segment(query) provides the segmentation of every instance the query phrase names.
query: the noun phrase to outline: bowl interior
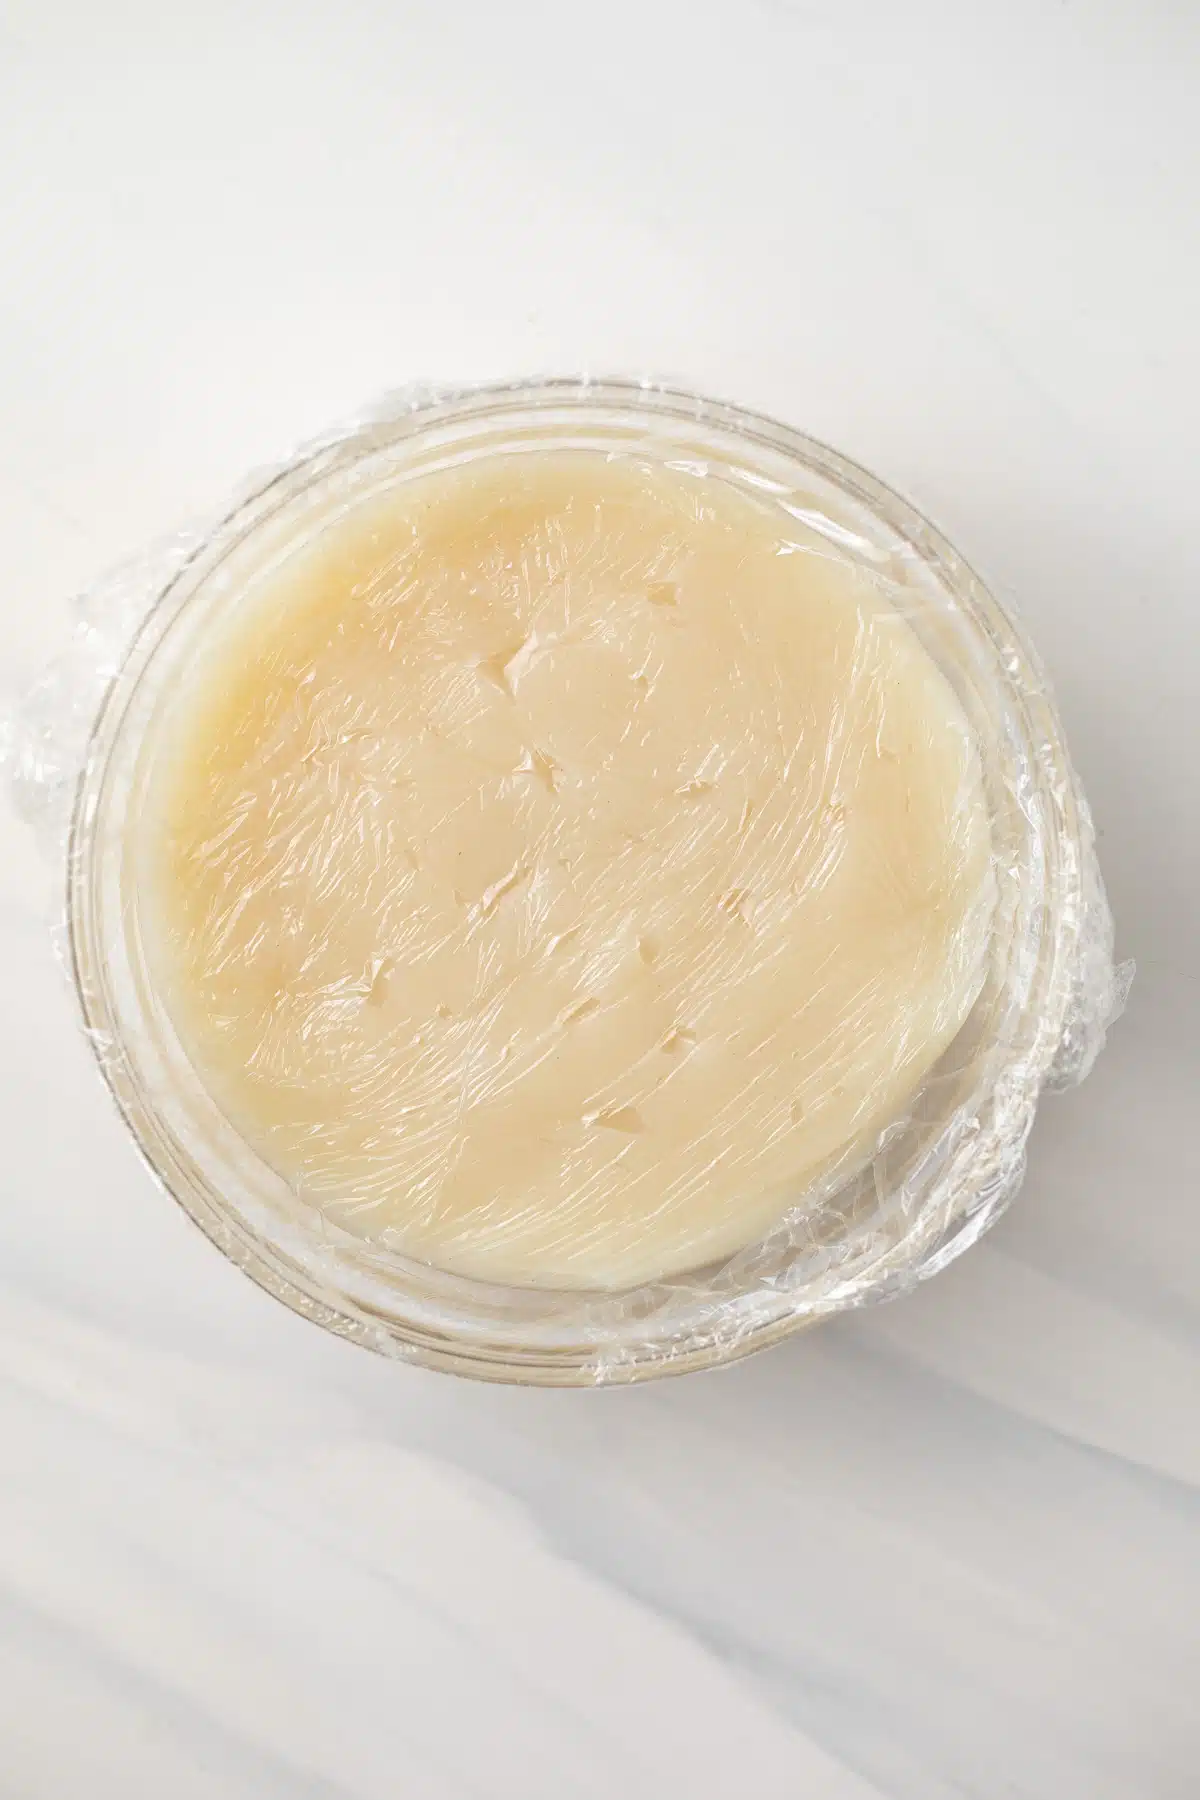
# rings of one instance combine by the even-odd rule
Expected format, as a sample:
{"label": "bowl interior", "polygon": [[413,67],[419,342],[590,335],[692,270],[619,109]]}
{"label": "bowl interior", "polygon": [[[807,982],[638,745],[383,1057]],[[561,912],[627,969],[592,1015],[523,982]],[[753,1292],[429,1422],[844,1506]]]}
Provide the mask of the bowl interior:
{"label": "bowl interior", "polygon": [[[966,1246],[994,1213],[1017,1166],[1038,1090],[1059,1039],[1067,997],[1078,849],[1072,790],[1056,722],[1026,646],[993,599],[935,529],[879,482],[824,447],[770,421],[690,395],[630,384],[559,381],[471,391],[393,407],[302,454],[240,501],[171,580],[144,621],[97,717],[78,793],[69,857],[68,911],[73,967],[81,1005],[107,1081],[151,1169],[217,1245],[267,1289],[315,1321],[382,1351],[489,1378],[566,1384],[673,1372],[739,1356],[802,1324],[904,1285]],[[620,1293],[500,1288],[462,1278],[363,1243],[303,1205],[228,1123],[199,1081],[156,994],[148,967],[135,844],[159,731],[204,646],[268,575],[348,509],[417,475],[496,455],[578,448],[683,465],[755,492],[828,537],[884,585],[958,693],[979,743],[992,831],[997,902],[987,980],[970,1017],[903,1117],[882,1133],[871,1157],[828,1169],[766,1239],[722,1263]]]}

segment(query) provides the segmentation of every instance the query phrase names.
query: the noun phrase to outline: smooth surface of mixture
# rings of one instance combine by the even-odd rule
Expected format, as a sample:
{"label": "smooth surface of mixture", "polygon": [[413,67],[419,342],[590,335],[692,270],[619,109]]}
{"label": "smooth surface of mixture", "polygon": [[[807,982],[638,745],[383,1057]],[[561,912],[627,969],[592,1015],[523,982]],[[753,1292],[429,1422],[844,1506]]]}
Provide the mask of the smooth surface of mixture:
{"label": "smooth surface of mixture", "polygon": [[154,977],[193,1065],[228,1118],[304,1200],[350,1231],[460,1273],[505,1283],[606,1287],[680,1271],[734,1251],[767,1231],[833,1157],[865,1144],[892,1119],[961,1026],[980,984],[989,926],[988,830],[976,754],[960,704],[882,588],[799,522],[711,478],[569,452],[511,457],[420,480],[358,508],[274,575],[176,695],[145,818],[144,892]]}

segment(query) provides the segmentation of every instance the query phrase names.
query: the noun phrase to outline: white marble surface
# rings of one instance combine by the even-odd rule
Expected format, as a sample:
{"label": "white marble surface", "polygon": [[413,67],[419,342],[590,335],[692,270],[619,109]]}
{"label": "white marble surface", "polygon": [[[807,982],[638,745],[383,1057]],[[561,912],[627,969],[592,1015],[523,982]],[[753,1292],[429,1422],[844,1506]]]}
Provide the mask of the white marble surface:
{"label": "white marble surface", "polygon": [[1094,803],[1123,946],[1141,965],[1129,1012],[1088,1086],[1044,1108],[1021,1202],[981,1248],[910,1301],[838,1324],[721,1376],[598,1395],[494,1391],[389,1366],[305,1326],[231,1270],[143,1176],[78,1042],[42,930],[48,880],[17,824],[0,823],[0,1119],[0,1800],[659,1800],[767,1800],[1194,1800],[1200,1793],[1200,1168],[1197,1161],[1200,516],[1196,505],[1200,14],[1191,0],[605,0],[456,0],[236,0],[0,0],[0,675],[19,680],[60,642],[64,595],[146,538],[215,500],[248,467],[397,380],[561,368],[656,369],[775,412],[838,444],[914,495],[1024,611],[1049,661]]}

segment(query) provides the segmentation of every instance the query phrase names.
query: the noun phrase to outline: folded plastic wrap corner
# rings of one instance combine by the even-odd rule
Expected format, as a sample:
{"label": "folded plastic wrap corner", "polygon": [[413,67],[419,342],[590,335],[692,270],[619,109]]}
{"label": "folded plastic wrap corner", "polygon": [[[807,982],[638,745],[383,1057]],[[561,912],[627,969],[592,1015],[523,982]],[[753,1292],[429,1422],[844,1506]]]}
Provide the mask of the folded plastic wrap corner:
{"label": "folded plastic wrap corner", "polygon": [[836,453],[769,419],[655,384],[571,379],[401,393],[251,482],[221,517],[177,538],[83,596],[74,644],[29,694],[10,741],[16,798],[64,869],[70,972],[102,1072],[151,1170],[216,1245],[269,1292],[323,1326],[384,1353],[487,1379],[563,1385],[626,1381],[723,1364],[839,1311],[900,1294],[971,1246],[1015,1195],[1039,1094],[1085,1077],[1124,998],[1088,814],[1041,667],[1021,632],[941,535],[896,494]]}

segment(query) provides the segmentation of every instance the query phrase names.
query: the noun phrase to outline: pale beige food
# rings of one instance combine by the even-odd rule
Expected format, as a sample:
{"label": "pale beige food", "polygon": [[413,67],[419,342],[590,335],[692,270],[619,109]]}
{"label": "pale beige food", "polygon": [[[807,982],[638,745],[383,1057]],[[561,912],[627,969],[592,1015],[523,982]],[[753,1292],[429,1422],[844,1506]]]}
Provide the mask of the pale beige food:
{"label": "pale beige food", "polygon": [[780,510],[703,476],[578,453],[515,456],[424,479],[361,507],[275,573],[195,666],[173,709],[145,817],[144,890],[155,978],[194,1067],[230,1120],[299,1195],[349,1231],[457,1272],[499,1282],[603,1287],[644,1281],[736,1251],[772,1227],[818,1172],[889,1124],[961,1026],[980,985],[990,925],[989,834],[977,756],[957,698],[881,586]]}

